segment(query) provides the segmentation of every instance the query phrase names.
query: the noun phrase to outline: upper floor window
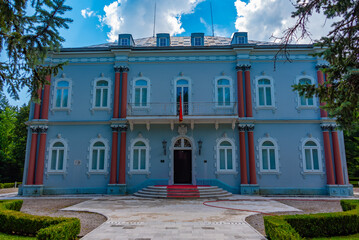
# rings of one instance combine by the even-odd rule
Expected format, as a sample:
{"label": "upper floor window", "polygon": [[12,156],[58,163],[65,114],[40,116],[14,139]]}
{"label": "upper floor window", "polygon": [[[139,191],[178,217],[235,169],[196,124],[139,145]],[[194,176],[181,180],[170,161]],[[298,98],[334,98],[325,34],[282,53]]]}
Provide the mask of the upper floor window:
{"label": "upper floor window", "polygon": [[167,38],[163,37],[159,38],[159,46],[167,46]]}
{"label": "upper floor window", "polygon": [[109,85],[108,81],[104,80],[99,80],[95,82],[95,86],[94,107],[97,108],[108,108],[109,102]]}
{"label": "upper floor window", "polygon": [[272,84],[271,80],[267,79],[259,79],[257,82],[257,90],[258,94],[257,99],[259,108],[260,107],[264,107],[273,106],[273,97]]}
{"label": "upper floor window", "polygon": [[238,44],[245,44],[246,42],[246,38],[243,36],[238,36],[237,39]]}
{"label": "upper floor window", "polygon": [[228,139],[223,139],[225,140],[220,141],[217,146],[217,167],[218,171],[235,171],[235,167],[234,146]]}
{"label": "upper floor window", "polygon": [[304,167],[304,171],[307,172],[320,172],[322,171],[321,162],[321,157],[319,143],[312,139],[308,139],[310,140],[305,141],[303,145],[303,149]]}
{"label": "upper floor window", "polygon": [[274,172],[278,171],[278,151],[276,142],[269,139],[266,139],[262,141],[261,140],[259,148],[260,160],[260,168],[262,172]]}
{"label": "upper floor window", "polygon": [[57,81],[55,85],[55,108],[69,108],[69,98],[71,93],[70,90],[70,82],[66,80],[59,80],[61,81]]}
{"label": "upper floor window", "polygon": [[61,141],[56,141],[50,145],[49,162],[48,171],[51,172],[64,172],[66,160],[67,146],[65,142]]}
{"label": "upper floor window", "polygon": [[202,38],[200,37],[195,37],[194,40],[194,46],[201,46],[202,44]]}
{"label": "upper floor window", "polygon": [[149,147],[148,142],[142,139],[134,142],[132,146],[131,155],[131,161],[130,166],[131,172],[146,172],[148,171],[149,153]]}
{"label": "upper floor window", "polygon": [[[299,95],[299,106],[310,107],[311,107],[315,106],[314,99],[313,97],[309,97],[309,98],[304,95],[302,96]],[[300,79],[298,83],[302,85],[309,84],[313,84],[311,80],[307,78],[304,78]]]}
{"label": "upper floor window", "polygon": [[188,110],[189,110],[188,106],[189,100],[189,81],[184,79],[181,79],[176,81],[176,94],[177,110],[177,114],[179,111],[180,99],[180,95],[181,97],[183,114],[188,115]]}
{"label": "upper floor window", "polygon": [[217,97],[217,105],[220,106],[230,106],[231,104],[231,84],[230,80],[226,79],[220,79],[216,81],[217,89],[216,93]]}
{"label": "upper floor window", "polygon": [[106,146],[104,142],[100,141],[97,141],[91,145],[90,156],[90,171],[93,172],[100,172],[105,171],[106,162],[107,156]]}
{"label": "upper floor window", "polygon": [[128,46],[129,44],[129,39],[127,38],[121,38],[120,41],[120,45],[123,46]]}
{"label": "upper floor window", "polygon": [[147,107],[148,105],[148,81],[143,79],[139,79],[141,80],[136,80],[134,85],[134,101],[135,107]]}

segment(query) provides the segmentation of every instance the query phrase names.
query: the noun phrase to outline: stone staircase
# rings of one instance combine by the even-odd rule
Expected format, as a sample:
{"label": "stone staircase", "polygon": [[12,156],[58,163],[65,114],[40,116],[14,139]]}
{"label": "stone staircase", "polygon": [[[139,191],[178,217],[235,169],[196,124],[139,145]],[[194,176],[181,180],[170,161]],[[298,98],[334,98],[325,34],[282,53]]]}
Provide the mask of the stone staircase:
{"label": "stone staircase", "polygon": [[200,185],[160,185],[156,185],[154,186],[149,186],[141,190],[134,194],[134,196],[151,198],[182,198],[180,199],[187,198],[225,198],[231,196],[232,194],[216,186]]}

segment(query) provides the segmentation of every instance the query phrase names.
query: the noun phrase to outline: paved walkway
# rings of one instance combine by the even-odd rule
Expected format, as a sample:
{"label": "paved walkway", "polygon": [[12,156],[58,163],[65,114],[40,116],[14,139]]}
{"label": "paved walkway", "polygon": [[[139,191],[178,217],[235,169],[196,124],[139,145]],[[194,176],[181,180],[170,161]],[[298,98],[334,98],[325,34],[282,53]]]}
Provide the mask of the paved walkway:
{"label": "paved walkway", "polygon": [[[262,235],[245,222],[245,217],[255,213],[249,212],[211,207],[203,205],[203,200],[182,200],[150,199],[131,197],[104,197],[94,199],[63,209],[64,210],[97,212],[104,215],[109,219],[105,223],[81,239],[88,240],[171,240],[179,239],[177,240],[201,239],[205,240],[260,239],[266,239]],[[234,195],[231,199],[236,201],[228,201],[212,203],[210,204],[220,207],[253,210],[265,212],[290,211],[299,211],[299,210],[275,201],[257,197],[248,198],[238,195]]]}

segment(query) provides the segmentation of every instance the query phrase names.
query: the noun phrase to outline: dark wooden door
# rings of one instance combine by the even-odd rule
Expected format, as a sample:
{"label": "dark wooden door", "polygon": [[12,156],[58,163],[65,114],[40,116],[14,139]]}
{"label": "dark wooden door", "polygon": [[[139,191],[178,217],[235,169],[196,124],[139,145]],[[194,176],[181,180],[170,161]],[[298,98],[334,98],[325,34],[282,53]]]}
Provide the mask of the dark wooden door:
{"label": "dark wooden door", "polygon": [[191,184],[192,182],[192,161],[191,157],[192,155],[191,150],[175,150],[174,153],[174,183],[177,184]]}

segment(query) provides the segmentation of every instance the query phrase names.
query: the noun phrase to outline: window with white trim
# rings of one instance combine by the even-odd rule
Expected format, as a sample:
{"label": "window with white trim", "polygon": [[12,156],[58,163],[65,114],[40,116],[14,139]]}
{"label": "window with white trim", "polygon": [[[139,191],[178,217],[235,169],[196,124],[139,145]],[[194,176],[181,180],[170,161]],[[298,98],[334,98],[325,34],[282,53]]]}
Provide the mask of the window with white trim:
{"label": "window with white trim", "polygon": [[309,139],[303,143],[303,150],[302,155],[303,153],[304,167],[304,171],[307,172],[321,172],[322,170],[321,161],[321,157],[319,143],[313,139]]}
{"label": "window with white trim", "polygon": [[162,46],[167,46],[167,38],[163,37],[159,38],[159,46],[164,47]]}
{"label": "window with white trim", "polygon": [[184,79],[181,79],[176,81],[176,96],[177,110],[177,114],[179,114],[180,99],[180,95],[181,97],[182,107],[183,115],[188,115],[189,109],[189,81]]}
{"label": "window with white trim", "polygon": [[231,89],[231,81],[228,79],[218,79],[220,80],[216,80],[216,94],[217,106],[224,107],[231,106],[231,94],[232,96]]}
{"label": "window with white trim", "polygon": [[[313,107],[315,106],[314,99],[313,97],[309,97],[309,98],[304,95],[300,96],[298,92],[299,102],[299,106],[304,107]],[[311,80],[308,78],[303,78],[299,80],[298,84],[303,85],[309,84],[313,84]]]}
{"label": "window with white trim", "polygon": [[123,46],[128,46],[129,44],[129,39],[127,38],[121,38],[120,41],[120,45]]}
{"label": "window with white trim", "polygon": [[261,172],[277,172],[278,170],[278,150],[276,142],[273,141],[268,139],[264,139],[260,144],[259,148],[260,168]]}
{"label": "window with white trim", "polygon": [[238,44],[244,44],[247,42],[245,40],[247,39],[243,36],[238,36],[237,39]]}
{"label": "window with white trim", "polygon": [[218,171],[224,172],[229,171],[227,172],[231,172],[235,171],[234,152],[234,147],[232,143],[228,140],[223,140],[218,143],[217,148],[217,167]]}
{"label": "window with white trim", "polygon": [[61,141],[55,141],[50,147],[49,162],[48,171],[51,172],[64,172],[65,170],[65,166],[67,146],[66,143],[65,143]]}
{"label": "window with white trim", "polygon": [[101,141],[97,141],[91,145],[90,154],[90,165],[89,163],[90,168],[90,172],[103,172],[105,171],[107,155],[106,147],[105,143]]}
{"label": "window with white trim", "polygon": [[149,147],[147,141],[143,140],[138,140],[133,143],[131,151],[131,161],[130,166],[131,172],[148,172],[149,156]]}
{"label": "window with white trim", "polygon": [[134,106],[137,107],[147,107],[148,105],[148,81],[143,79],[138,79],[140,80],[136,80],[134,84]]}
{"label": "window with white trim", "polygon": [[100,79],[102,80],[98,80],[95,82],[94,91],[95,95],[94,96],[94,108],[108,108],[109,106],[109,84],[107,80],[104,80]]}
{"label": "window with white trim", "polygon": [[202,38],[200,37],[195,37],[194,40],[194,46],[201,46],[202,44]]}
{"label": "window with white trim", "polygon": [[271,80],[266,78],[262,78],[257,81],[257,97],[258,107],[271,107],[274,105],[273,102],[273,93],[272,84]]}
{"label": "window with white trim", "polygon": [[60,80],[56,82],[55,87],[55,96],[54,107],[57,108],[61,109],[61,108],[65,109],[69,108],[70,103],[69,102],[69,97],[71,93],[70,82],[66,80]]}

